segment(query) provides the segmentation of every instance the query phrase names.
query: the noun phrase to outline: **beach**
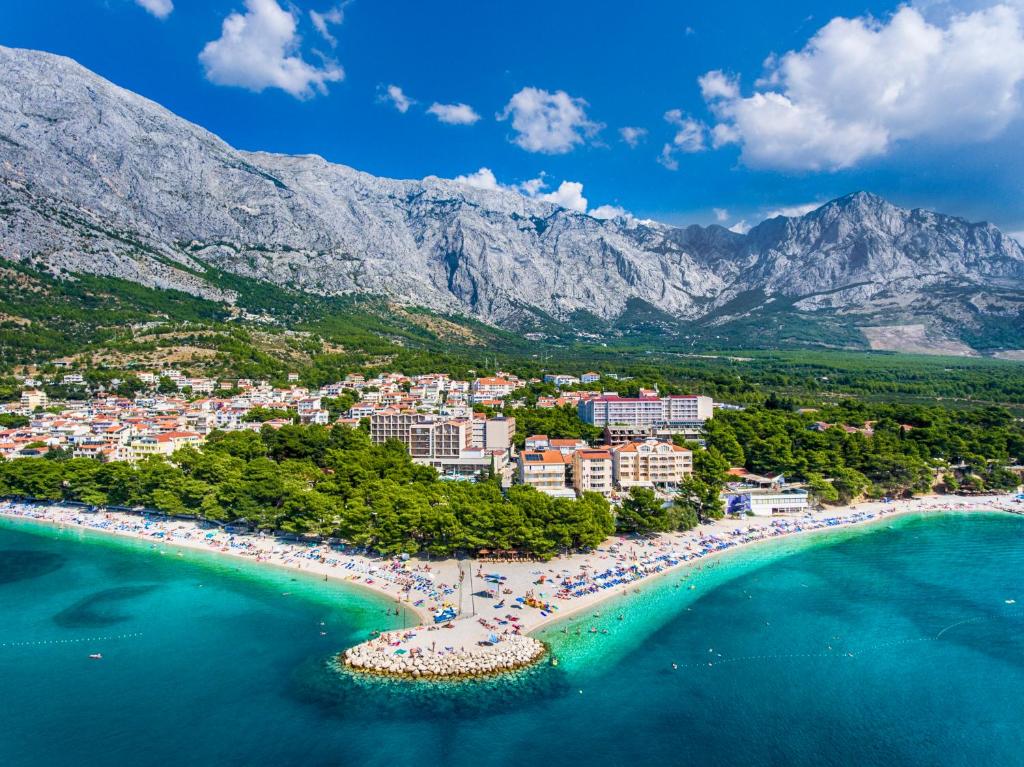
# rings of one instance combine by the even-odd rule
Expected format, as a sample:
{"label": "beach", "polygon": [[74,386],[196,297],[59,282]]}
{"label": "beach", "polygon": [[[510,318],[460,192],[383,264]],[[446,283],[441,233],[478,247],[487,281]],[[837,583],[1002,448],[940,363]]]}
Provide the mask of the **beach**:
{"label": "beach", "polygon": [[[355,648],[337,648],[362,661],[360,670],[404,676],[456,676],[498,672],[537,661],[544,650],[530,635],[551,622],[597,607],[610,596],[629,594],[656,577],[693,566],[727,552],[771,540],[870,523],[900,515],[952,511],[1024,511],[1011,495],[972,496],[927,496],[908,500],[863,503],[795,516],[719,520],[688,532],[638,538],[613,537],[593,552],[557,557],[549,561],[495,562],[472,559],[431,561],[414,558],[376,558],[322,543],[290,542],[272,536],[232,532],[192,521],[111,511],[91,511],[59,505],[0,504],[0,515],[69,528],[81,528],[145,541],[154,547],[195,549],[288,569],[369,589],[395,601],[395,609],[406,609],[416,616],[417,627],[377,634]],[[437,624],[432,616],[447,609],[450,616]]]}

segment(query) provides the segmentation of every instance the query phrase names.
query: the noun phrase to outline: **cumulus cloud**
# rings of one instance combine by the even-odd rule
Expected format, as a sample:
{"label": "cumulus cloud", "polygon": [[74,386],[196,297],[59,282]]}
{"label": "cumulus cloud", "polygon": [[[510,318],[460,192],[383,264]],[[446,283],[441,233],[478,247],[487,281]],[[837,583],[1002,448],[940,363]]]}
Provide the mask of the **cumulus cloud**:
{"label": "cumulus cloud", "polygon": [[144,9],[154,16],[160,19],[165,19],[170,15],[174,8],[173,4],[173,0],[135,0],[136,4]]}
{"label": "cumulus cloud", "polygon": [[385,103],[391,103],[399,113],[405,114],[415,102],[403,92],[402,88],[394,84],[390,84],[385,88],[383,93],[378,96],[378,100]]}
{"label": "cumulus cloud", "polygon": [[768,211],[764,213],[764,219],[769,219],[781,216],[792,218],[802,216],[822,206],[824,202],[812,202],[787,206],[782,206]]}
{"label": "cumulus cloud", "polygon": [[589,215],[595,218],[605,220],[615,218],[631,218],[630,214],[620,206],[615,206],[606,204],[598,207],[590,211]]}
{"label": "cumulus cloud", "polygon": [[619,129],[619,133],[622,140],[631,148],[635,148],[648,133],[647,129],[633,126],[626,126]]}
{"label": "cumulus cloud", "polygon": [[279,88],[298,98],[309,98],[317,92],[326,93],[326,83],[343,80],[344,72],[337,63],[325,60],[320,67],[309,63],[300,56],[295,16],[272,0],[245,0],[245,13],[233,12],[223,20],[221,37],[206,44],[199,56],[208,80],[219,85],[239,86],[257,92],[270,88]]}
{"label": "cumulus cloud", "polygon": [[474,173],[456,176],[453,180],[473,188],[491,191],[511,191],[532,199],[542,200],[579,213],[587,213],[595,218],[604,219],[619,217],[632,218],[631,214],[621,207],[609,205],[603,205],[588,211],[588,201],[583,192],[583,184],[575,181],[563,180],[555,190],[546,193],[548,186],[543,173],[538,177],[516,184],[506,185],[499,182],[492,170],[486,167],[482,167]]}
{"label": "cumulus cloud", "polygon": [[453,180],[474,188],[488,190],[496,190],[506,188],[499,184],[493,171],[486,167],[482,167],[472,174],[456,176]]}
{"label": "cumulus cloud", "polygon": [[1021,112],[1021,84],[1024,80],[1024,40],[1020,12],[1005,4],[958,14],[937,23],[929,22],[915,7],[903,6],[885,22],[869,17],[835,18],[818,31],[801,51],[791,51],[767,62],[768,72],[750,96],[741,97],[737,83],[717,70],[704,75],[698,83],[719,123],[712,130],[712,145],[738,144],[747,166],[792,170],[839,170],[889,152],[896,143],[915,139],[949,145],[989,140],[1002,132]]}
{"label": "cumulus cloud", "polygon": [[722,98],[727,99],[733,99],[739,97],[739,86],[737,78],[725,75],[721,70],[713,70],[699,77],[698,81],[703,96],[706,100],[710,100]]}
{"label": "cumulus cloud", "polygon": [[678,128],[671,142],[664,144],[658,162],[668,169],[673,171],[678,169],[677,153],[694,153],[704,151],[707,147],[705,136],[708,128],[702,122],[687,116],[679,109],[673,109],[664,114],[665,121]]}
{"label": "cumulus cloud", "polygon": [[739,234],[746,234],[751,228],[751,227],[746,220],[741,220],[728,227],[729,231]]}
{"label": "cumulus cloud", "polygon": [[539,199],[546,201],[577,212],[583,213],[587,212],[587,200],[583,195],[583,184],[579,182],[567,181],[562,181],[557,189],[550,193],[539,195]]}
{"label": "cumulus cloud", "polygon": [[596,134],[604,126],[589,119],[586,113],[587,102],[582,99],[572,97],[564,91],[551,92],[531,87],[526,87],[513,95],[503,111],[495,117],[501,121],[511,118],[511,126],[516,133],[513,142],[527,151],[554,154],[566,153]]}
{"label": "cumulus cloud", "polygon": [[332,47],[337,46],[337,41],[330,30],[330,26],[341,24],[344,18],[342,6],[338,6],[321,13],[313,10],[309,11],[310,20],[314,27],[324,40]]}
{"label": "cumulus cloud", "polygon": [[481,119],[479,114],[470,106],[464,103],[452,104],[442,104],[435,102],[427,110],[428,113],[436,116],[439,121],[443,123],[457,125],[471,125]]}
{"label": "cumulus cloud", "polygon": [[716,220],[721,223],[729,219],[729,212],[727,209],[719,208],[713,208],[713,212]]}

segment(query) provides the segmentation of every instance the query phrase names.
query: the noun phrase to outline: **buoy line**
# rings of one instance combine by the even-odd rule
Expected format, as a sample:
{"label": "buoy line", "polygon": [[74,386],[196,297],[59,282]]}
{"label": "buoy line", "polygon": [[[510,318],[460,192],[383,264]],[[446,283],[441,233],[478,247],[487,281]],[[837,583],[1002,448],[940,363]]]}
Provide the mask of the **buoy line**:
{"label": "buoy line", "polygon": [[967,624],[1007,617],[1018,617],[1024,613],[1018,612],[1010,615],[978,616],[953,623],[939,631],[935,636],[907,638],[878,643],[855,650],[839,650],[821,653],[797,653],[728,657],[716,656],[708,661],[683,664],[673,664],[673,669],[704,668],[753,661],[764,661],[802,659],[831,658],[839,659],[848,658],[852,659],[864,654],[887,648],[919,643],[938,641],[948,631],[956,627]]}
{"label": "buoy line", "polygon": [[67,644],[75,644],[99,642],[141,638],[143,636],[143,632],[136,632],[127,634],[63,639],[35,640],[12,642],[0,642],[0,648],[55,646]]}

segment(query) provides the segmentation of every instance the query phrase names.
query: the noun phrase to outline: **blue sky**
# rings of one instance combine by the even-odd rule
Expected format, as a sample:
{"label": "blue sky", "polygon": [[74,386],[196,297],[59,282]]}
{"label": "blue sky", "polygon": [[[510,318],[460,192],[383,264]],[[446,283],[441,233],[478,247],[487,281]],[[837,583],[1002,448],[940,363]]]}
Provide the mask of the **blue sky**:
{"label": "blue sky", "polygon": [[314,154],[379,175],[408,178],[466,176],[471,183],[507,186],[592,211],[617,207],[637,216],[677,223],[719,223],[741,229],[778,210],[792,212],[855,190],[871,190],[897,202],[995,222],[1009,232],[1024,232],[1024,107],[1024,4],[931,0],[909,6],[880,2],[636,2],[443,2],[360,0],[49,0],[45,4],[0,0],[0,44],[57,52],[205,127],[238,148]]}

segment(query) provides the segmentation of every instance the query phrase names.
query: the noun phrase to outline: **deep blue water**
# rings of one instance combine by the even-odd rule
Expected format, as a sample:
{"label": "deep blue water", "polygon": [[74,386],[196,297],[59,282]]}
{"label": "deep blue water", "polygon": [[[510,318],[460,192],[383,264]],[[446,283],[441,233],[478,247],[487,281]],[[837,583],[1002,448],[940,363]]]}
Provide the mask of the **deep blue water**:
{"label": "deep blue water", "polygon": [[545,632],[561,664],[537,669],[512,682],[439,686],[372,683],[340,674],[329,664],[333,652],[401,619],[384,615],[387,604],[363,592],[198,553],[162,553],[143,544],[0,521],[0,765],[401,765],[624,764],[833,765],[1024,765],[1024,519],[995,515],[942,515],[743,550],[687,577],[673,574],[598,608],[601,616],[584,615]]}

